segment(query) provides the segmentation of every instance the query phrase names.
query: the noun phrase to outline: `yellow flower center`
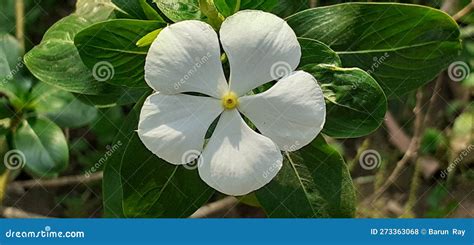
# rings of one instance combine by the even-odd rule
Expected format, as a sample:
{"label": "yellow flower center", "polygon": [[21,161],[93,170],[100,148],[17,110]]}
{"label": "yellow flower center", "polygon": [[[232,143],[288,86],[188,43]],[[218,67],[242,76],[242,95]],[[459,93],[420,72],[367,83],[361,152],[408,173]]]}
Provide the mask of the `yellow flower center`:
{"label": "yellow flower center", "polygon": [[237,94],[231,91],[228,92],[222,96],[222,104],[224,108],[229,110],[232,109],[233,109],[238,106],[239,103]]}

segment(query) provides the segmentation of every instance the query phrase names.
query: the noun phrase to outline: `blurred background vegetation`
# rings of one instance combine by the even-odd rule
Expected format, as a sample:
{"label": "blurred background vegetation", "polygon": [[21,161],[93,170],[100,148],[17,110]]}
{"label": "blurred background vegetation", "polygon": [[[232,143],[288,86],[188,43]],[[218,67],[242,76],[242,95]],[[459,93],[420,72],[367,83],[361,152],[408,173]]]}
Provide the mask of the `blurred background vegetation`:
{"label": "blurred background vegetation", "polygon": [[[417,91],[399,97],[391,101],[385,124],[377,131],[368,137],[341,141],[329,139],[343,154],[350,167],[358,195],[357,217],[474,217],[474,105],[472,101],[474,89],[474,74],[469,74],[474,68],[474,24],[473,3],[468,0],[443,0],[433,1],[414,0],[410,1],[366,1],[371,2],[398,2],[420,4],[442,9],[454,17],[461,26],[464,50],[458,61],[470,65],[463,81],[453,81],[448,72],[444,72],[435,80]],[[101,174],[104,160],[114,148],[113,140],[131,106],[118,106],[98,108],[82,104],[69,110],[81,109],[86,120],[76,125],[56,121],[67,138],[70,156],[68,167],[53,179],[38,179],[35,174],[27,171],[18,171],[0,178],[2,206],[0,215],[4,217],[25,217],[40,216],[63,217],[102,217]],[[18,38],[25,51],[39,43],[46,30],[57,21],[74,10],[75,0],[24,0],[24,29],[19,29],[17,22],[17,0],[1,0],[0,5],[0,37],[9,34]],[[261,209],[241,203],[235,207],[235,200],[226,204],[232,209],[214,213],[214,217],[265,217]],[[321,6],[353,1],[318,0],[298,0],[300,8],[291,10],[285,7],[284,0],[279,0],[283,2],[276,11],[284,15],[313,6]],[[34,98],[28,94],[39,84],[23,66],[19,72],[22,78],[15,82],[19,84],[27,84],[23,91],[30,100]],[[380,161],[374,169],[368,170],[361,165],[359,159],[368,150],[376,151],[380,156]],[[6,153],[5,146],[10,139],[0,128],[0,157]],[[14,115],[0,120],[0,124],[15,119]],[[50,96],[49,101],[56,100],[60,108],[63,100]],[[5,95],[0,92],[0,103]],[[45,108],[46,113],[52,108]]]}

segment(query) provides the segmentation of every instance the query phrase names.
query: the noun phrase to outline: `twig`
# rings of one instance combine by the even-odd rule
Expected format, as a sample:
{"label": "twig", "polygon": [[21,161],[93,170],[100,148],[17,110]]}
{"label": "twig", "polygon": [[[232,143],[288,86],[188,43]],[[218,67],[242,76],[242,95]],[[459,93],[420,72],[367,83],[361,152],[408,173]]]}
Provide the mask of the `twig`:
{"label": "twig", "polygon": [[198,209],[195,213],[190,216],[190,218],[203,218],[214,217],[221,213],[231,209],[237,205],[239,201],[234,197],[229,196],[218,201],[211,203],[208,204]]}
{"label": "twig", "polygon": [[401,160],[398,161],[395,168],[390,175],[387,180],[383,185],[370,196],[366,199],[370,203],[378,199],[394,182],[399,176],[401,172],[409,160],[413,160],[416,156],[419,148],[419,143],[422,131],[422,127],[423,117],[421,109],[423,95],[422,88],[417,90],[416,99],[416,105],[414,109],[415,118],[414,133],[413,137],[407,150]]}
{"label": "twig", "polygon": [[27,212],[17,208],[11,207],[5,207],[0,209],[0,214],[2,217],[9,218],[49,218],[49,217],[33,213]]}
{"label": "twig", "polygon": [[24,27],[24,1],[22,0],[16,0],[15,8],[16,20],[16,37],[19,42],[22,49],[24,50],[25,46]]}
{"label": "twig", "polygon": [[390,136],[388,140],[402,152],[406,152],[408,150],[408,146],[410,145],[411,140],[407,134],[403,131],[391,113],[392,112],[387,112],[385,119],[385,124],[387,127]]}
{"label": "twig", "polygon": [[462,9],[454,15],[451,17],[456,21],[458,21],[466,15],[470,13],[474,8],[474,0],[472,0],[469,4]]}
{"label": "twig", "polygon": [[100,171],[89,175],[90,176],[83,175],[69,176],[61,177],[56,179],[48,180],[37,180],[17,181],[10,184],[12,188],[27,188],[42,187],[46,188],[55,187],[59,187],[71,185],[84,184],[101,180],[103,176],[103,172]]}

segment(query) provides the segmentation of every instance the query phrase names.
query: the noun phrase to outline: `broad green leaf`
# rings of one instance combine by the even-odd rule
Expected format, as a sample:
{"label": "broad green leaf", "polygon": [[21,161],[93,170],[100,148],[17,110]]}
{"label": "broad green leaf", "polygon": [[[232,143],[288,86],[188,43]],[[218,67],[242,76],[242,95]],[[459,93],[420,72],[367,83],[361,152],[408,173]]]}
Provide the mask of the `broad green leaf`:
{"label": "broad green leaf", "polygon": [[[14,110],[10,105],[9,101],[5,98],[4,97],[0,97],[0,119],[10,118],[14,116],[15,115],[15,111]],[[1,129],[2,127],[0,123],[0,135],[2,135],[2,131]]]}
{"label": "broad green leaf", "polygon": [[91,69],[94,77],[99,80],[116,85],[131,87],[147,87],[144,78],[144,73],[145,59],[149,47],[138,47],[136,44],[142,37],[153,31],[164,27],[166,23],[155,21],[135,20],[117,19],[95,24],[83,30],[76,35],[74,41],[76,46],[85,65]]}
{"label": "broad green leaf", "polygon": [[278,3],[272,11],[275,14],[281,17],[286,17],[293,14],[304,10],[309,8],[309,1],[307,0],[278,0]]}
{"label": "broad green leaf", "polygon": [[93,121],[97,114],[97,109],[94,107],[83,103],[72,94],[68,92],[51,86],[45,83],[38,83],[33,89],[31,93],[31,99],[30,106],[39,114],[47,117],[61,127],[66,128],[75,128],[84,126]]}
{"label": "broad green leaf", "polygon": [[120,10],[125,12],[130,17],[134,17],[132,18],[147,20],[145,19],[155,20],[159,20],[163,21],[163,20],[157,12],[151,7],[147,1],[148,0],[136,0],[132,1],[128,0],[112,0],[112,1]]}
{"label": "broad green leaf", "polygon": [[190,215],[206,202],[215,191],[206,185],[200,178],[197,169],[190,170],[182,166],[170,164],[158,158],[144,147],[137,134],[133,134],[130,140],[125,143],[124,155],[122,157],[121,173],[123,188],[123,208],[125,216],[130,217],[186,217]]}
{"label": "broad green leaf", "polygon": [[328,46],[321,42],[313,39],[303,38],[298,38],[299,43],[301,47],[302,55],[299,65],[299,67],[303,67],[309,65],[318,65],[323,64],[332,65],[336,66],[341,67],[341,62],[339,57],[336,52],[329,48]]}
{"label": "broad green leaf", "polygon": [[241,0],[241,5],[240,9],[242,10],[249,9],[261,10],[269,12],[270,11],[278,5],[278,0]]}
{"label": "broad green leaf", "polygon": [[[22,56],[23,51],[20,46],[17,40],[12,36],[8,34],[4,34],[0,33],[0,57],[3,54],[7,62],[7,64],[11,71],[14,71],[19,72],[18,69],[23,67],[22,60],[21,56]],[[5,67],[0,67],[0,76],[1,78],[2,71]]]}
{"label": "broad green leaf", "polygon": [[389,98],[416,89],[431,80],[450,64],[457,57],[461,47],[459,37],[460,33],[456,22],[444,12],[428,7],[413,5],[385,3],[349,3],[306,10],[286,18],[289,24],[298,36],[318,40],[328,45],[337,52],[341,59],[344,67],[358,67],[370,73],[381,85]]}
{"label": "broad green leaf", "polygon": [[52,26],[46,33],[41,43],[26,54],[24,58],[26,64],[29,69],[39,80],[68,91],[83,94],[91,94],[114,93],[114,88],[103,82],[97,81],[94,77],[91,70],[84,65],[74,44],[74,36],[81,30],[93,24],[93,23],[77,15],[74,14],[64,18]]}
{"label": "broad green leaf", "polygon": [[215,5],[218,10],[223,16],[227,17],[235,13],[240,10],[251,9],[255,9],[259,10],[270,11],[278,4],[278,0],[213,0]]}
{"label": "broad green leaf", "polygon": [[214,0],[214,3],[217,9],[223,16],[227,17],[233,14],[239,10],[240,8],[241,1],[239,0]]}
{"label": "broad green leaf", "polygon": [[22,122],[19,127],[14,133],[13,138],[13,143],[15,148],[23,153],[25,157],[25,168],[31,173],[39,177],[55,177],[67,167],[69,159],[69,152],[66,139],[61,129],[51,121],[45,118],[37,117],[39,118],[31,118]]}
{"label": "broad green leaf", "polygon": [[81,94],[77,94],[73,93],[73,95],[83,102],[90,105],[94,105],[98,107],[110,107],[118,105],[126,105],[136,103],[143,95],[151,90],[150,88],[135,88],[117,87],[115,94],[90,95]]}
{"label": "broad green leaf", "polygon": [[116,8],[111,0],[78,0],[76,3],[76,9],[75,13],[80,16],[90,21],[95,22],[102,21],[108,19]]}
{"label": "broad green leaf", "polygon": [[379,127],[383,121],[387,108],[387,100],[383,91],[379,85],[372,77],[362,70],[355,68],[341,68],[333,66],[323,65],[319,65],[313,66],[309,65],[302,68],[303,70],[312,73],[321,85],[326,101],[326,123],[322,132],[332,137],[341,138],[349,138],[365,136],[371,133]]}
{"label": "broad green leaf", "polygon": [[[121,149],[113,154],[106,162],[104,169],[103,184],[103,194],[104,216],[111,218],[120,218],[125,217],[123,210],[123,189],[120,172],[123,157],[125,153],[125,149]],[[119,130],[119,134],[115,136],[113,142],[116,143],[120,142],[122,148],[124,143],[127,142],[136,134],[135,129],[137,128],[140,111],[143,104],[147,96],[143,96],[125,119]]]}
{"label": "broad green leaf", "polygon": [[9,79],[5,80],[3,84],[0,87],[0,92],[6,95],[11,105],[18,109],[23,108],[27,103],[29,99],[29,93],[32,86],[32,80],[29,78],[21,76],[15,76],[15,79]]}
{"label": "broad green leaf", "polygon": [[200,20],[204,18],[204,17],[200,9],[199,0],[153,0],[153,1],[165,16],[171,20],[175,22],[186,20],[192,20],[190,19]]}
{"label": "broad green leaf", "polygon": [[355,193],[350,174],[346,165],[341,155],[334,149],[326,143],[320,135],[315,141],[296,152],[287,154],[284,160],[283,167],[274,179],[267,185],[255,192],[259,202],[269,217],[278,218],[309,218],[332,217],[353,217],[355,212]]}

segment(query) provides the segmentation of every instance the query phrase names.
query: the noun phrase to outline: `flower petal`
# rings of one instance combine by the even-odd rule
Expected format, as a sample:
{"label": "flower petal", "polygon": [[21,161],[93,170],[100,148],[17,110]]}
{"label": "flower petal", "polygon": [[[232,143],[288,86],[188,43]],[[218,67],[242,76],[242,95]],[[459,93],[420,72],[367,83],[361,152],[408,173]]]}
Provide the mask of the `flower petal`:
{"label": "flower petal", "polygon": [[272,14],[253,10],[249,10],[239,12],[227,18],[223,23],[220,32],[221,43],[228,57],[231,72],[230,79],[230,88],[240,96],[259,86],[273,80],[276,80],[293,72],[299,63],[301,56],[301,49],[294,32],[284,20]]}
{"label": "flower petal", "polygon": [[223,110],[219,100],[213,98],[187,95],[167,95],[156,93],[147,98],[142,108],[138,128],[138,134],[141,140],[149,150],[159,157],[173,164],[186,164],[196,159],[202,150],[206,132],[211,124]]}
{"label": "flower petal", "polygon": [[282,151],[295,151],[310,143],[321,131],[325,122],[326,110],[324,97],[322,91],[315,78],[308,73],[302,71],[298,71],[279,81],[270,89],[262,93],[255,95],[240,97],[240,103],[239,110],[247,117],[251,120],[262,134],[268,137],[278,145]]}
{"label": "flower petal", "polygon": [[145,69],[145,79],[149,86],[155,90],[167,94],[175,94],[183,92],[197,92],[218,98],[228,89],[222,66],[220,59],[220,47],[217,33],[206,23],[199,21],[190,20],[177,23],[163,29],[151,46],[146,58]]}
{"label": "flower petal", "polygon": [[269,182],[278,172],[282,166],[282,155],[276,144],[266,137],[255,132],[246,124],[240,115],[237,110],[228,110],[223,112],[214,132],[204,150],[198,167],[200,176],[208,185],[225,194],[237,196],[247,194],[262,187]]}

